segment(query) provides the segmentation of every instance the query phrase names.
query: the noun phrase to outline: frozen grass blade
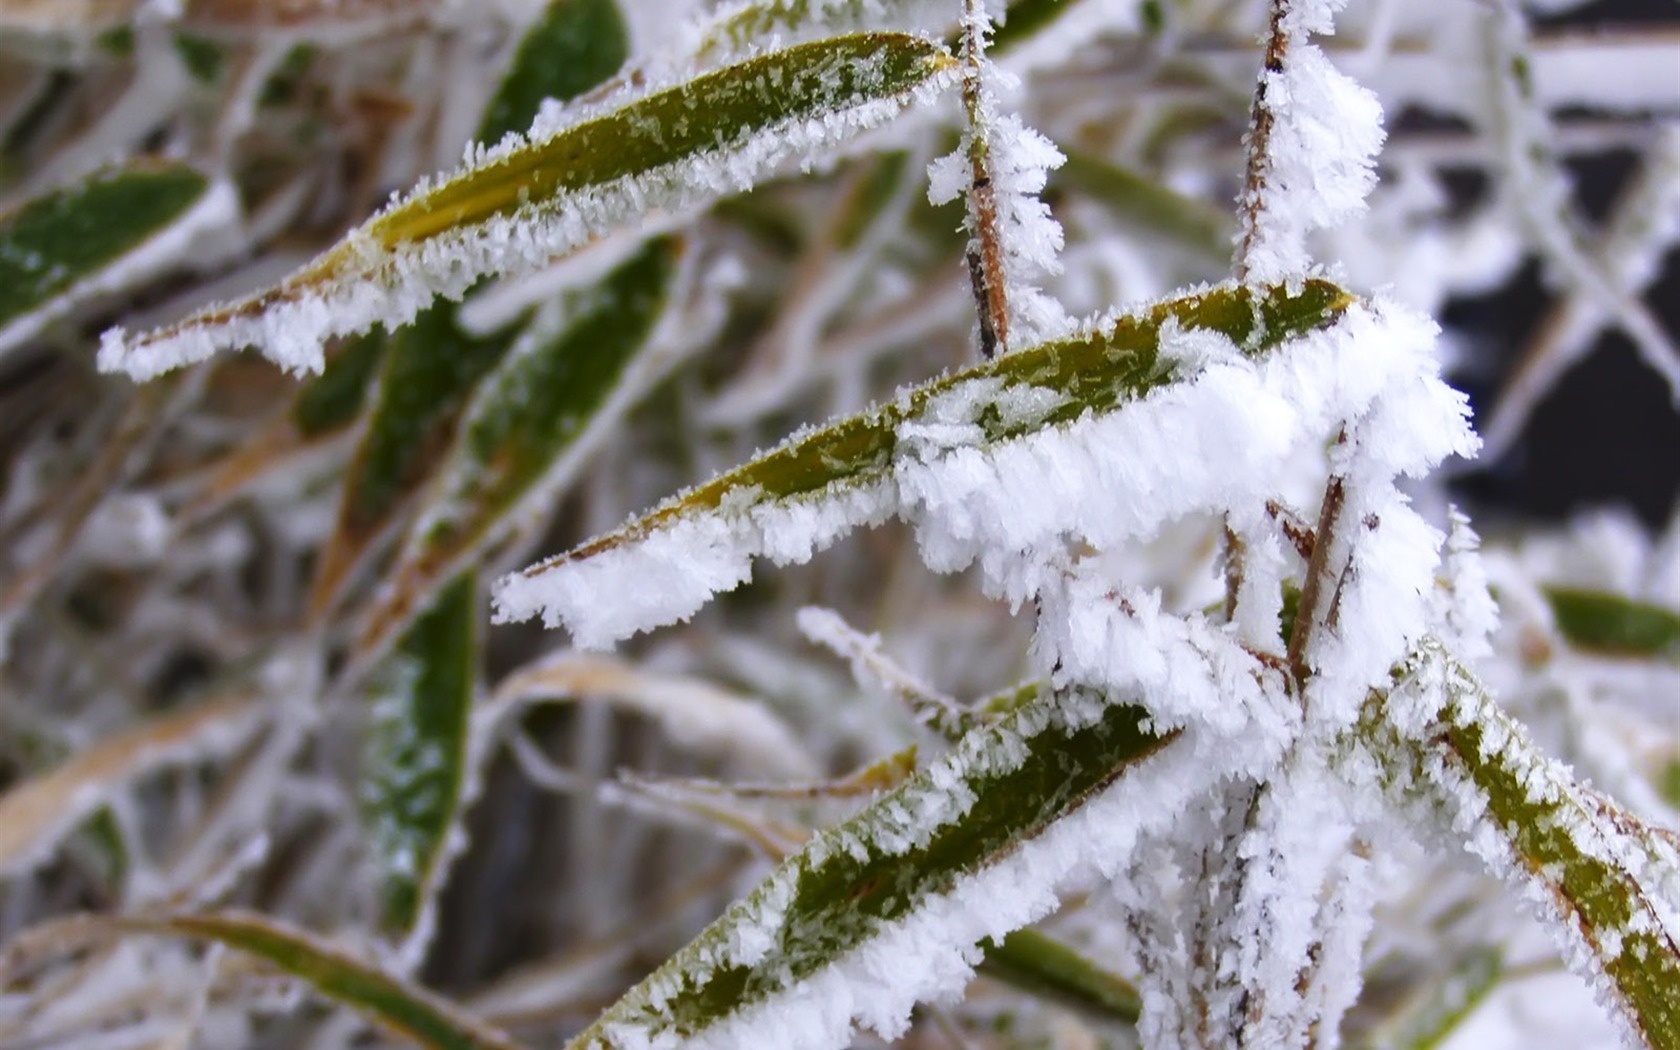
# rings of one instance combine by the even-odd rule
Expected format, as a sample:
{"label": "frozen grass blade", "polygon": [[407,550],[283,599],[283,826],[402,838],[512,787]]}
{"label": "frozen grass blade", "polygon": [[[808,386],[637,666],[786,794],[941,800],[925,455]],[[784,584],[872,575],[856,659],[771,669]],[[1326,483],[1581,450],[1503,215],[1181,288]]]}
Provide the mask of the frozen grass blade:
{"label": "frozen grass blade", "polygon": [[[974,943],[902,948],[926,969],[904,977],[885,1001],[870,992],[884,976],[859,959],[875,941],[904,933],[906,924],[941,900],[959,910],[978,893],[973,879],[998,865],[1175,738],[1149,733],[1144,709],[1083,694],[1046,694],[997,723],[975,730],[949,755],[842,824],[823,832],[571,1043],[571,1050],[652,1045],[754,1045],[841,1046],[855,1018],[889,1031],[916,996],[930,993],[929,978],[947,982],[967,964],[942,958],[975,959]],[[1008,924],[1008,919],[986,913],[975,921]],[[994,929],[981,936],[1002,936],[1009,929]]]}
{"label": "frozen grass blade", "polygon": [[1672,836],[1659,833],[1578,782],[1566,767],[1538,751],[1518,723],[1503,711],[1468,670],[1438,647],[1430,647],[1417,659],[1409,679],[1396,691],[1443,695],[1445,702],[1408,761],[1426,793],[1451,814],[1454,827],[1468,831],[1469,847],[1494,870],[1522,886],[1539,912],[1554,922],[1570,965],[1594,981],[1643,1045],[1662,1050],[1680,1049],[1680,950],[1673,931],[1680,912],[1680,856]]}
{"label": "frozen grass blade", "polygon": [[[1293,337],[1331,323],[1355,300],[1332,283],[1312,279],[1295,288],[1222,287],[1168,301],[1119,319],[1098,331],[1021,350],[916,387],[883,407],[798,434],[743,466],[678,495],[617,530],[500,581],[495,597],[500,619],[524,619],[543,611],[550,626],[565,620],[581,646],[595,646],[687,614],[676,611],[677,598],[696,607],[712,594],[739,584],[736,549],[786,562],[802,560],[851,528],[886,517],[892,503],[881,494],[892,479],[903,425],[921,420],[946,400],[973,390],[987,389],[988,404],[969,405],[980,446],[992,447],[1088,416],[1104,416],[1179,378],[1181,362],[1159,352],[1163,332],[1205,331],[1218,333],[1255,358]],[[588,624],[603,604],[590,597],[584,610],[567,596],[599,587],[604,555],[633,557],[652,548],[658,561],[674,559],[669,600],[654,591],[626,597],[625,611]],[[791,525],[780,540],[753,514],[770,515]],[[722,548],[730,559],[698,559]]]}
{"label": "frozen grass blade", "polygon": [[453,845],[450,841],[468,786],[472,703],[478,663],[476,622],[479,613],[476,575],[468,572],[449,584],[408,632],[371,686],[372,714],[363,772],[363,806],[384,887],[384,928],[395,937],[422,946],[429,936],[429,911]]}
{"label": "frozen grass blade", "polygon": [[816,151],[885,121],[920,96],[941,87],[954,60],[934,43],[901,33],[864,33],[817,41],[758,56],[550,130],[539,125],[526,140],[508,139],[492,150],[470,152],[463,172],[438,182],[424,182],[279,286],[236,303],[206,310],[170,327],[135,338],[117,329],[107,333],[100,353],[101,367],[145,378],[227,349],[251,345],[289,369],[320,369],[323,340],[384,324],[390,330],[408,323],[435,297],[459,298],[477,279],[491,274],[528,272],[656,209],[685,208],[748,187],[789,160],[809,160]]}
{"label": "frozen grass blade", "polygon": [[1551,607],[1558,629],[1571,644],[1579,648],[1614,656],[1664,659],[1680,663],[1680,614],[1661,606],[1637,601],[1614,593],[1562,587],[1547,587],[1544,593]]}
{"label": "frozen grass blade", "polygon": [[231,220],[234,207],[231,191],[192,167],[176,163],[140,161],[92,176],[29,201],[0,217],[0,353],[19,345],[90,296],[116,291],[150,279],[177,259],[201,230]]}
{"label": "frozen grass blade", "polygon": [[122,919],[121,924],[133,929],[207,939],[256,956],[309,984],[320,995],[365,1013],[387,1029],[432,1050],[519,1050],[518,1044],[427,990],[349,955],[310,933],[250,912],[226,911],[202,915],[182,915],[159,919]]}

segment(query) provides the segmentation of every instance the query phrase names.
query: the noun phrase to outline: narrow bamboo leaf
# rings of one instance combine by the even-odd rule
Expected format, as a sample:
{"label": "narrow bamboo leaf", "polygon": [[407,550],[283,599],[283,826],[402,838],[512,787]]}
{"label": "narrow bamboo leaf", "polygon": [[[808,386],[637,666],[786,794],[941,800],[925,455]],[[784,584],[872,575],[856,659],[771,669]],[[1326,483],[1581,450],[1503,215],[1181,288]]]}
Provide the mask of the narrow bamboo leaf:
{"label": "narrow bamboo leaf", "polygon": [[255,345],[287,368],[320,369],[322,340],[332,335],[406,324],[436,295],[457,298],[478,279],[491,273],[520,272],[543,265],[656,208],[684,208],[749,186],[790,159],[805,159],[864,128],[875,126],[949,79],[953,59],[934,43],[905,34],[867,33],[825,39],[761,55],[620,104],[589,107],[575,123],[556,129],[540,127],[525,141],[512,137],[493,149],[472,153],[462,173],[437,183],[423,183],[280,285],[240,302],[203,311],[172,327],[133,339],[118,329],[105,334],[100,366],[144,378],[232,347]]}
{"label": "narrow bamboo leaf", "polygon": [[[820,834],[652,976],[630,992],[569,1045],[574,1049],[636,1046],[656,1036],[677,1041],[700,1035],[705,1045],[839,1045],[853,1016],[887,1028],[898,1019],[881,1013],[895,1008],[840,990],[853,978],[868,986],[884,977],[868,968],[854,976],[846,964],[874,940],[890,936],[937,901],[974,908],[975,880],[1021,850],[1034,849],[1034,840],[1174,737],[1151,735],[1145,710],[1077,693],[1047,694],[996,724],[977,729],[951,753],[845,822]],[[804,998],[834,994],[813,1016],[800,1013]],[[964,946],[948,945],[954,954],[1006,929],[992,929]],[[930,989],[912,984],[897,993],[912,996]],[[845,1016],[835,1016],[835,1002],[849,1003]],[[822,1031],[800,1026],[807,1015]],[[788,1007],[793,1017],[777,1016],[777,1007]],[[923,956],[923,964],[936,971],[940,965]]]}
{"label": "narrow bamboo leaf", "polygon": [[615,0],[550,0],[544,13],[523,38],[512,65],[485,114],[477,136],[480,142],[494,144],[510,132],[523,132],[530,126],[545,99],[568,101],[601,84],[617,72],[629,55],[628,32]]}
{"label": "narrow bamboo leaf", "polygon": [[575,473],[607,425],[625,408],[634,392],[625,386],[639,354],[648,347],[669,304],[682,245],[674,238],[656,238],[597,284],[568,295],[559,311],[559,330],[535,322],[481,386],[466,414],[429,506],[421,513],[391,579],[393,584],[363,628],[360,649],[369,650],[404,623],[431,588],[497,535],[503,525],[533,500],[550,494]]}
{"label": "narrow bamboo leaf", "polygon": [[1680,1049],[1680,948],[1668,923],[1680,908],[1680,858],[1671,842],[1577,781],[1566,767],[1542,754],[1465,667],[1437,647],[1425,651],[1412,675],[1414,683],[1438,679],[1447,700],[1419,747],[1431,752],[1412,761],[1454,815],[1455,827],[1475,826],[1469,843],[1495,870],[1529,886],[1541,911],[1554,921],[1567,947],[1566,960],[1594,980],[1647,1047]]}
{"label": "narrow bamboo leaf", "polygon": [[1064,150],[1068,160],[1052,175],[1052,185],[1063,185],[1077,189],[1108,209],[1129,225],[1187,251],[1199,261],[1216,263],[1222,268],[1229,262],[1234,225],[1227,214],[1191,198],[1185,197],[1146,177],[1076,150]]}
{"label": "narrow bamboo leaf", "polygon": [[[916,387],[883,407],[792,436],[784,444],[700,486],[677,495],[617,530],[497,583],[497,617],[522,620],[543,611],[551,624],[565,620],[581,646],[598,645],[691,613],[711,595],[741,582],[740,564],[766,552],[781,561],[801,560],[849,529],[887,517],[892,506],[889,492],[905,425],[924,421],[939,406],[961,399],[979,432],[970,443],[991,448],[1077,419],[1107,415],[1180,377],[1182,361],[1159,352],[1164,329],[1220,332],[1250,356],[1259,357],[1290,338],[1332,322],[1355,300],[1334,285],[1315,279],[1293,289],[1226,286],[1163,303],[1120,319],[1104,330],[1014,352]],[[611,618],[576,613],[578,596],[602,584],[594,559],[623,550],[628,558],[645,551],[663,567],[671,558],[683,563],[667,596],[651,590],[644,603],[612,610]],[[777,528],[752,516],[760,507],[775,510]],[[983,403],[973,400],[973,391],[985,391]],[[695,551],[712,557],[711,563],[697,560]]]}
{"label": "narrow bamboo leaf", "polygon": [[406,634],[373,682],[371,722],[363,769],[363,802],[385,891],[384,927],[397,938],[415,931],[440,878],[452,831],[466,791],[470,718],[477,662],[476,629],[478,602],[476,576],[469,571],[449,584]]}
{"label": "narrow bamboo leaf", "polygon": [[229,192],[195,169],[176,163],[139,162],[92,176],[29,201],[0,217],[0,353],[24,341],[86,296],[115,290],[157,273],[161,263],[172,259],[202,227],[226,218],[232,207]]}
{"label": "narrow bamboo leaf", "polygon": [[511,332],[479,338],[464,333],[456,323],[454,304],[439,304],[419,315],[414,324],[390,337],[366,430],[346,473],[337,523],[317,568],[311,605],[313,618],[325,616],[365,554],[385,535],[442,462],[474,388],[499,363],[512,343]]}
{"label": "narrow bamboo leaf", "polygon": [[1559,629],[1573,646],[1617,656],[1658,658],[1680,661],[1680,612],[1611,593],[1564,587],[1549,587],[1544,590]]}
{"label": "narrow bamboo leaf", "polygon": [[1022,929],[1011,933],[1000,941],[986,944],[986,957],[980,971],[1022,990],[1069,1005],[1101,1019],[1134,1026],[1141,1015],[1141,997],[1129,981],[1103,969],[1074,949],[1047,935],[1032,929]]}
{"label": "narrow bamboo leaf", "polygon": [[132,928],[206,939],[255,955],[303,981],[324,997],[364,1012],[386,1028],[433,1050],[518,1050],[518,1044],[430,991],[351,957],[312,934],[250,912],[228,911],[214,914],[176,916],[158,920],[126,919],[122,923]]}

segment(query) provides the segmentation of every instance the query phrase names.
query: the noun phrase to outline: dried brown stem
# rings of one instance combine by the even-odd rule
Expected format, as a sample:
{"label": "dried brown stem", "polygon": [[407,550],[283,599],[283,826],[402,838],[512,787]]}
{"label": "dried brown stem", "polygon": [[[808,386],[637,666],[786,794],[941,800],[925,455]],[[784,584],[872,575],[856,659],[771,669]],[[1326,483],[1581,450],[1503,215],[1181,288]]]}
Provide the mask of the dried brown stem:
{"label": "dried brown stem", "polygon": [[966,0],[963,27],[962,58],[964,69],[960,90],[969,125],[968,148],[971,172],[971,181],[967,203],[971,238],[966,257],[979,317],[981,355],[988,359],[1009,349],[1009,325],[996,194],[992,177],[986,105],[982,75],[987,22],[979,0]]}
{"label": "dried brown stem", "polygon": [[1242,232],[1233,261],[1236,279],[1245,283],[1248,279],[1257,238],[1267,174],[1269,140],[1274,118],[1266,100],[1267,74],[1282,72],[1288,51],[1289,37],[1283,23],[1286,5],[1285,0],[1272,0],[1263,70],[1256,82],[1249,130],[1245,137],[1246,165],[1244,187],[1240,200],[1240,218]]}

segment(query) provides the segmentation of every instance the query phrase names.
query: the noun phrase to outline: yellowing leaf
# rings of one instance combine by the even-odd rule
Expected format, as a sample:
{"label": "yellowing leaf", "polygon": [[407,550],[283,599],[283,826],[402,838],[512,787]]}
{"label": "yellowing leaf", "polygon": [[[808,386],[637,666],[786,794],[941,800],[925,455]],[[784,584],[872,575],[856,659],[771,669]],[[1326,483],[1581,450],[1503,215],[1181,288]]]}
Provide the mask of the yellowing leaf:
{"label": "yellowing leaf", "polygon": [[318,994],[366,1013],[386,1028],[433,1050],[518,1050],[518,1044],[429,991],[349,955],[309,933],[249,912],[229,911],[213,914],[176,916],[160,919],[119,919],[128,928],[208,939],[262,958],[287,973],[306,981]]}
{"label": "yellowing leaf", "polygon": [[[777,1027],[776,1006],[814,994],[814,983],[824,974],[846,981],[837,971],[854,952],[949,895],[960,896],[963,882],[1005,860],[1175,738],[1149,733],[1145,710],[1083,694],[1045,694],[996,723],[974,730],[954,752],[833,829],[823,831],[659,970],[630,992],[569,1045],[574,1050],[635,1045],[638,1038],[686,1038],[727,1025],[729,1038],[770,1045]],[[824,1006],[821,1023],[831,1037],[845,1020]],[[873,1016],[877,1006],[842,995],[838,1000]]]}

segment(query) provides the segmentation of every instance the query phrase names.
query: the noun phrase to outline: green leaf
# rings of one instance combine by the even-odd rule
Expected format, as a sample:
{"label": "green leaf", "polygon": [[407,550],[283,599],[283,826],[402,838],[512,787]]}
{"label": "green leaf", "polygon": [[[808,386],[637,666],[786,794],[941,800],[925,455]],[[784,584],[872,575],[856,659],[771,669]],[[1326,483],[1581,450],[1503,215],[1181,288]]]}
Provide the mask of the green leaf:
{"label": "green leaf", "polygon": [[530,269],[576,249],[654,208],[677,209],[716,198],[726,185],[744,189],[791,157],[808,157],[852,132],[881,123],[952,70],[955,60],[933,42],[901,33],[863,33],[829,38],[753,57],[585,118],[553,133],[478,155],[462,173],[437,183],[424,183],[280,285],[231,305],[215,307],[135,340],[120,331],[108,332],[100,353],[101,366],[144,378],[207,356],[219,349],[255,344],[287,368],[320,369],[320,345],[327,337],[365,330],[377,323],[399,327],[434,296],[457,297],[484,275]]}
{"label": "green leaf", "polygon": [[317,619],[329,612],[351,574],[380,537],[385,536],[443,460],[476,384],[500,362],[513,342],[512,332],[501,332],[482,338],[465,334],[456,323],[454,304],[439,304],[421,314],[412,325],[391,336],[365,432],[347,471],[336,526],[317,567],[311,609]]}
{"label": "green leaf", "polygon": [[628,34],[615,0],[551,0],[542,16],[523,38],[512,65],[485,114],[478,133],[478,141],[494,144],[510,132],[523,132],[530,126],[545,99],[568,101],[601,84],[617,72],[629,55]]}
{"label": "green leaf", "polygon": [[669,305],[683,242],[667,237],[654,240],[596,284],[568,295],[560,307],[557,330],[537,320],[495,372],[485,379],[467,413],[448,463],[437,471],[441,481],[421,515],[391,579],[393,584],[364,629],[360,649],[370,650],[402,624],[433,586],[495,537],[508,519],[536,498],[543,498],[571,477],[595,442],[581,440],[629,406],[615,400]]}
{"label": "green leaf", "polygon": [[1294,290],[1281,286],[1258,290],[1231,285],[1166,302],[1119,320],[1106,331],[1020,350],[924,384],[886,406],[801,434],[748,463],[673,498],[639,518],[568,553],[524,570],[527,577],[639,540],[680,519],[706,515],[724,506],[747,502],[831,499],[841,490],[864,487],[884,479],[891,471],[899,424],[918,416],[933,399],[963,384],[986,379],[1002,380],[1004,388],[1035,387],[1063,394],[1063,402],[1043,416],[1029,419],[999,412],[982,413],[979,422],[988,444],[1002,442],[1091,413],[1104,414],[1173,380],[1175,368],[1156,354],[1162,326],[1172,322],[1184,328],[1219,331],[1256,357],[1295,336],[1329,323],[1354,300],[1331,282],[1310,279]]}
{"label": "green leaf", "polygon": [[439,883],[450,838],[466,790],[471,711],[477,664],[476,626],[478,611],[476,576],[469,571],[449,584],[403,638],[374,681],[372,717],[362,779],[364,808],[385,890],[384,927],[399,938],[413,932]]}
{"label": "green leaf", "polygon": [[1625,1018],[1648,1046],[1670,1050],[1680,1049],[1680,948],[1664,924],[1665,908],[1653,903],[1680,882],[1680,857],[1673,843],[1575,780],[1566,767],[1543,755],[1463,665],[1435,646],[1426,649],[1412,675],[1418,680],[1441,679],[1447,700],[1436,725],[1421,736],[1429,743],[1414,746],[1434,753],[1414,756],[1410,765],[1435,783],[1442,804],[1470,812],[1454,816],[1455,826],[1472,814],[1504,842],[1509,855],[1484,856],[1497,870],[1509,863],[1523,880],[1541,887],[1552,919],[1580,938]]}
{"label": "green leaf", "polygon": [[1571,644],[1579,648],[1617,656],[1669,659],[1680,663],[1680,613],[1657,605],[1645,603],[1612,593],[1562,587],[1547,587],[1544,591],[1560,631]]}
{"label": "green leaf", "polygon": [[157,920],[122,919],[122,925],[150,932],[163,932],[209,940],[258,956],[287,973],[306,981],[320,995],[368,1014],[384,1027],[433,1050],[518,1050],[518,1044],[429,991],[343,953],[309,933],[249,912],[228,911],[215,914],[176,916]]}
{"label": "green leaf", "polygon": [[1032,929],[1022,929],[1009,934],[999,942],[985,944],[986,957],[979,970],[1020,990],[1073,1007],[1099,1019],[1135,1026],[1141,1014],[1141,998],[1130,982],[1102,968],[1072,948],[1049,936]]}
{"label": "green leaf", "polygon": [[79,291],[97,291],[109,269],[182,220],[207,197],[211,184],[205,175],[189,166],[173,163],[139,162],[97,174],[33,199],[0,216],[0,352],[29,338],[47,321],[72,306]]}
{"label": "green leaf", "polygon": [[791,993],[853,951],[1020,848],[1176,737],[1151,734],[1147,712],[1136,706],[1102,702],[1087,694],[1046,694],[994,724],[976,729],[948,756],[838,826],[824,831],[571,1043],[573,1050],[612,1046],[619,1026],[685,1038]]}

